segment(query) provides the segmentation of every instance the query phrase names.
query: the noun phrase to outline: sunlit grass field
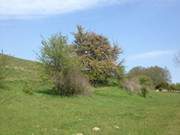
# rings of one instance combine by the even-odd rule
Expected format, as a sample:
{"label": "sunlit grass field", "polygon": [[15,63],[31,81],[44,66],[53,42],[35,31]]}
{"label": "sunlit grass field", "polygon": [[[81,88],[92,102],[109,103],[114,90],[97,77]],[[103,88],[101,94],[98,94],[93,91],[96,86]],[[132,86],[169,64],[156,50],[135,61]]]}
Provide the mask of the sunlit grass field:
{"label": "sunlit grass field", "polygon": [[[160,93],[150,92],[146,99],[137,95],[130,94],[116,87],[107,87],[93,88],[92,96],[61,97],[50,93],[50,87],[46,84],[39,83],[39,65],[36,63],[15,58],[11,58],[11,63],[9,66],[10,73],[4,83],[4,88],[0,88],[0,135],[71,135],[81,133],[84,135],[180,135],[180,94],[172,93]],[[23,91],[24,87],[24,82],[28,82],[33,91],[33,94],[28,94]],[[100,131],[93,131],[93,127],[99,127]]]}

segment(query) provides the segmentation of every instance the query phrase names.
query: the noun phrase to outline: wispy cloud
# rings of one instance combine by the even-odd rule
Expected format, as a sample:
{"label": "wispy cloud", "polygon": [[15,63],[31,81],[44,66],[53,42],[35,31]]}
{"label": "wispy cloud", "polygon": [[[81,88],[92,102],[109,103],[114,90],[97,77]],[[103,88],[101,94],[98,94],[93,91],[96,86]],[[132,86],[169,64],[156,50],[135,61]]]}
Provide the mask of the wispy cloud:
{"label": "wispy cloud", "polygon": [[128,0],[0,0],[0,18],[6,18],[4,19],[13,18],[18,18],[35,17],[39,16],[52,15],[66,13],[74,11],[87,9],[99,6],[109,5],[110,4],[123,3],[127,1]]}
{"label": "wispy cloud", "polygon": [[139,60],[142,59],[140,60],[144,59],[142,60],[147,59],[154,59],[162,57],[169,55],[172,55],[176,52],[174,50],[157,50],[159,51],[154,51],[142,53],[133,55],[127,57],[128,60]]}
{"label": "wispy cloud", "polygon": [[143,0],[0,0],[0,19],[22,18],[27,18],[51,15],[66,13],[79,10],[83,10],[99,6],[108,6],[112,4],[121,4],[139,2],[149,2],[156,3],[160,2],[162,3],[170,1],[177,1],[175,0],[147,0],[149,1]]}

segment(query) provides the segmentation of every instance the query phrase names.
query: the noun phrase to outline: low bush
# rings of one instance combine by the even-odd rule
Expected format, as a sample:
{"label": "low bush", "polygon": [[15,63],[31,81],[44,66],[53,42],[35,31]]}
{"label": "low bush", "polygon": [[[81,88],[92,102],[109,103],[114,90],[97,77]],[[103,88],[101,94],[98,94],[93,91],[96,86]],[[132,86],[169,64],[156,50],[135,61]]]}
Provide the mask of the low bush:
{"label": "low bush", "polygon": [[140,90],[140,95],[145,98],[146,98],[146,97],[148,93],[148,91],[146,87],[142,87]]}
{"label": "low bush", "polygon": [[131,93],[135,93],[145,98],[147,96],[148,92],[148,90],[152,88],[152,83],[150,79],[148,77],[144,76],[140,76],[136,77],[129,77],[124,80],[121,84],[124,89]]}
{"label": "low bush", "polygon": [[76,71],[72,71],[74,70],[70,71],[69,71],[64,77],[61,81],[60,88],[56,91],[58,91],[60,95],[70,96],[73,95],[89,95],[90,93],[91,86],[90,85],[88,80],[80,73]]}
{"label": "low bush", "polygon": [[138,93],[139,89],[140,91],[141,85],[139,83],[138,79],[136,78],[126,78],[121,84],[123,89],[128,90],[126,91],[131,92]]}

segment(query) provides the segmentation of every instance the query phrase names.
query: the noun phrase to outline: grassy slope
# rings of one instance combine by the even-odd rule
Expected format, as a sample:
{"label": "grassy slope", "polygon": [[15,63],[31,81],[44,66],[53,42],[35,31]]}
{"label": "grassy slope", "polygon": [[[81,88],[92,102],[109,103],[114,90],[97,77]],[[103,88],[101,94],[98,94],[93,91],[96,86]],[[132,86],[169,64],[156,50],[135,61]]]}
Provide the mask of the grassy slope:
{"label": "grassy slope", "polygon": [[[180,135],[180,94],[156,93],[150,93],[147,99],[145,99],[135,95],[129,95],[125,92],[115,87],[111,87],[97,88],[90,97],[84,97],[82,96],[69,98],[46,94],[45,89],[49,89],[46,85],[41,86],[36,83],[39,79],[38,75],[39,67],[37,63],[22,60],[14,58],[12,58],[8,69],[11,71],[6,84],[8,87],[0,90],[0,135],[69,135],[81,132],[85,135],[91,135],[95,134],[100,135],[169,135]],[[34,88],[34,95],[29,95],[22,91],[24,80],[28,80]],[[100,127],[101,131],[96,133],[92,132],[92,128],[96,126]],[[115,128],[115,125],[119,126],[119,129]]]}

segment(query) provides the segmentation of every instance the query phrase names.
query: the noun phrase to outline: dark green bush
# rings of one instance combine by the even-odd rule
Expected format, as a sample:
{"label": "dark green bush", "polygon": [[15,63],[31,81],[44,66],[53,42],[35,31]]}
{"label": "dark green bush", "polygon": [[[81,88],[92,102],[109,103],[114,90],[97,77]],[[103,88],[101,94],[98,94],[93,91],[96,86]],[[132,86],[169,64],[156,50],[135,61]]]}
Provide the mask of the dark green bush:
{"label": "dark green bush", "polygon": [[142,87],[140,90],[140,95],[145,98],[146,98],[146,97],[148,93],[148,91],[146,87]]}

